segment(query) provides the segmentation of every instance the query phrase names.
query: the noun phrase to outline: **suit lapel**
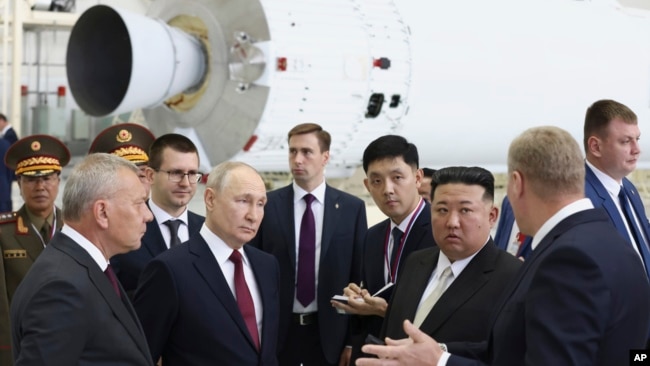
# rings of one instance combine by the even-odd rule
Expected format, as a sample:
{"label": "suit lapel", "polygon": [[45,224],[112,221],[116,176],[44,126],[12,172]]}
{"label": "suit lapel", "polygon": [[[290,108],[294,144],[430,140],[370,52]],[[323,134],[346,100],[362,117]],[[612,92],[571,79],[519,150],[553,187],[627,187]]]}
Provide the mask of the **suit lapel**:
{"label": "suit lapel", "polygon": [[[272,328],[268,325],[271,320],[265,310],[277,305],[270,304],[270,302],[273,297],[272,290],[277,288],[277,284],[273,282],[278,278],[269,275],[272,273],[267,263],[262,260],[255,252],[245,245],[244,249],[251,264],[260,294],[262,302],[263,314],[262,328],[260,336],[260,354],[265,346],[265,341],[277,336],[277,334],[272,334]],[[251,346],[255,347],[251,339],[249,339]]]}
{"label": "suit lapel", "polygon": [[491,238],[480,252],[475,256],[459,276],[443,294],[438,302],[434,306],[420,328],[430,334],[436,331],[444,322],[448,318],[480,289],[488,281],[488,277],[484,274],[494,270],[494,259],[498,253],[498,251]]}
{"label": "suit lapel", "polygon": [[165,242],[159,227],[158,223],[155,218],[146,224],[147,226],[146,231],[141,241],[144,248],[150,253],[151,257],[154,257],[163,252],[167,249]]}
{"label": "suit lapel", "polygon": [[[423,294],[429,282],[431,275],[437,264],[439,256],[439,252],[438,250],[432,251],[421,257],[413,271],[412,280],[408,287],[409,289],[405,297],[411,299],[411,301],[406,302],[405,313],[407,318],[413,321]],[[423,329],[429,319],[427,318],[420,328]],[[400,318],[400,327],[403,320]]]}
{"label": "suit lapel", "polygon": [[386,276],[384,272],[385,264],[384,250],[385,242],[385,238],[387,230],[390,226],[390,220],[388,219],[380,223],[371,231],[367,235],[365,242],[365,255],[364,266],[368,267],[364,271],[365,281],[367,281],[366,286],[373,292],[379,290],[386,282]]}
{"label": "suit lapel", "polygon": [[116,295],[113,288],[103,272],[86,251],[64,234],[59,233],[55,235],[60,237],[61,240],[52,240],[50,244],[70,256],[82,266],[86,268],[87,273],[90,280],[109,306],[118,320],[120,321],[139,348],[149,360],[150,354],[144,333],[132,309],[127,297],[120,285],[122,300]]}
{"label": "suit lapel", "polygon": [[340,194],[326,185],[325,198],[323,216],[323,227],[321,241],[321,249],[320,256],[321,266],[324,266],[323,260],[326,256],[333,234],[334,229],[339,226],[337,223],[337,218],[341,216],[338,215],[338,211],[341,207],[338,201]]}
{"label": "suit lapel", "polygon": [[198,235],[188,242],[190,253],[196,257],[193,261],[194,266],[220,303],[245,336],[253,348],[255,348],[254,344],[251,338],[232,291],[229,286],[220,267],[205,241],[201,235]]}
{"label": "suit lapel", "polygon": [[590,168],[586,165],[586,180],[591,186],[596,193],[598,197],[588,197],[593,200],[597,199],[598,201],[593,203],[595,207],[603,207],[609,216],[610,220],[614,225],[619,233],[625,238],[629,238],[626,227],[620,214],[617,206],[608,192]]}
{"label": "suit lapel", "polygon": [[648,219],[646,215],[644,206],[639,194],[633,184],[625,177],[623,180],[623,186],[626,191],[638,220],[641,225],[641,229],[646,239],[650,239],[648,228]]}
{"label": "suit lapel", "polygon": [[278,222],[284,222],[281,229],[284,236],[284,241],[289,244],[286,246],[291,263],[291,268],[296,268],[296,245],[294,215],[294,197],[293,186],[290,185],[283,188],[278,191],[279,198],[276,202],[276,213],[279,218]]}

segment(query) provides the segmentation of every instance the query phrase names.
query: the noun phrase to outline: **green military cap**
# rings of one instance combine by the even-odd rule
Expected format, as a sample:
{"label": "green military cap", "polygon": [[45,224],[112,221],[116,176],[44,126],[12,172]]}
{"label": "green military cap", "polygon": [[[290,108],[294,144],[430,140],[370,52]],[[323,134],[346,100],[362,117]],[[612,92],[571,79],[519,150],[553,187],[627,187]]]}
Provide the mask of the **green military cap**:
{"label": "green military cap", "polygon": [[70,152],[63,142],[56,138],[48,135],[32,135],[21,139],[12,144],[5,154],[4,160],[6,166],[15,171],[15,175],[35,176],[35,177],[48,175],[56,172],[60,172],[64,166],[68,164],[70,160]]}
{"label": "green military cap", "polygon": [[97,135],[90,147],[89,153],[109,153],[126,159],[137,165],[145,164],[149,162],[148,149],[155,139],[155,136],[146,128],[140,125],[132,123],[123,123],[108,127]]}

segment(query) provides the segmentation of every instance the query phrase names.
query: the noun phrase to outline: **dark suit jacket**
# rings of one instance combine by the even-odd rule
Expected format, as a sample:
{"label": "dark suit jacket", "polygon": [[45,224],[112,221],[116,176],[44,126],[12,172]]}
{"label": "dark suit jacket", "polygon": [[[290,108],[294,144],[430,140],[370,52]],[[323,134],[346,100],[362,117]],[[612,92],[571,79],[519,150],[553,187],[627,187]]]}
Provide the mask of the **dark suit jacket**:
{"label": "dark suit jacket", "polygon": [[[139,278],[146,265],[150,261],[156,256],[167,250],[158,222],[155,220],[148,222],[145,234],[141,241],[141,247],[137,250],[124,254],[115,256],[111,259],[111,263],[120,282],[131,298],[137,287]],[[205,218],[188,210],[188,228],[190,237],[198,233],[203,225]]]}
{"label": "dark suit jacket", "polygon": [[[16,212],[8,213],[0,219],[0,247],[2,254],[0,261],[0,365],[8,366],[12,364],[11,348],[10,319],[9,306],[12,302],[16,289],[38,257],[44,250],[43,243],[34,228],[24,205]],[[63,226],[61,210],[56,207],[57,231]]]}
{"label": "dark suit jacket", "polygon": [[[363,238],[367,229],[367,221],[364,201],[327,185],[325,195],[323,224],[317,294],[319,327],[324,355],[330,363],[338,363],[348,332],[348,317],[338,314],[330,303],[331,297],[339,293],[351,282],[358,282],[361,268],[361,255]],[[278,259],[281,275],[280,306],[280,350],[282,349],[292,317],[295,287],[295,272],[296,258],[293,187],[290,185],[268,193],[268,201],[265,207],[265,215],[257,236],[250,244],[272,254]]]}
{"label": "dark suit jacket", "polygon": [[15,143],[18,139],[18,137],[13,127],[10,127],[6,132],[3,137],[6,140],[11,144]]}
{"label": "dark suit jacket", "polygon": [[[521,266],[522,262],[503,250],[498,249],[491,240],[481,249],[443,294],[419,328],[440,342],[461,341],[484,341],[488,338],[490,324],[489,319],[498,299]],[[381,338],[388,337],[399,339],[407,337],[402,328],[404,319],[413,321],[420,301],[438,261],[440,251],[437,247],[414,252],[408,259],[396,285],[382,328]]]}
{"label": "dark suit jacket", "polygon": [[[621,216],[614,201],[605,188],[588,165],[586,166],[585,189],[585,194],[592,202],[595,207],[602,207],[607,213],[611,222],[629,245],[632,245],[624,222],[625,218]],[[641,225],[640,229],[646,238],[650,239],[650,226],[641,197],[632,182],[623,177],[623,187],[626,191],[635,212]],[[650,273],[650,263],[645,263],[647,273]]]}
{"label": "dark suit jacket", "polygon": [[[502,202],[499,221],[498,223],[494,240],[496,246],[499,248],[507,251],[512,230],[515,219],[508,197],[506,195]],[[518,257],[528,258],[532,253],[532,237],[526,236],[517,254]]]}
{"label": "dark suit jacket", "polygon": [[[364,256],[362,276],[363,284],[372,295],[382,288],[386,283],[384,272],[385,259],[384,255],[386,234],[390,229],[390,219],[387,219],[369,228],[364,243]],[[431,222],[431,208],[429,203],[425,201],[425,206],[420,214],[413,223],[403,248],[397,271],[398,280],[405,267],[406,259],[413,252],[419,250],[436,246],[432,233]],[[352,365],[362,354],[360,350],[365,343],[365,339],[368,334],[379,336],[384,318],[374,315],[369,316],[352,316],[352,334],[350,342],[352,349]],[[387,302],[390,300],[393,289],[389,289],[381,295]]]}
{"label": "dark suit jacket", "polygon": [[116,294],[106,276],[86,251],[66,235],[57,233],[32,267],[16,291],[11,307],[12,335],[15,366],[26,365],[129,365],[153,365],[144,334],[131,305],[123,290],[121,300]]}
{"label": "dark suit jacket", "polygon": [[215,365],[262,366],[277,365],[276,350],[278,329],[279,271],[276,260],[268,254],[246,245],[244,250],[251,264],[263,303],[263,321],[261,335],[261,352],[256,350],[234,296],[212,252],[201,235],[197,233],[188,241],[165,252],[155,258],[145,267],[140,285],[136,291],[134,305],[143,325],[154,360],[162,356],[164,366]]}
{"label": "dark suit jacket", "polygon": [[612,226],[606,213],[601,209],[592,209],[576,213],[564,219],[549,232],[523,266],[504,294],[495,311],[489,340],[480,347],[466,344],[448,344],[451,355],[448,366],[479,364],[455,355],[468,355],[468,351],[474,352],[474,357],[493,365],[506,366],[513,365],[624,365],[628,363],[629,349],[644,349],[650,322],[650,287],[637,254],[624,241]]}

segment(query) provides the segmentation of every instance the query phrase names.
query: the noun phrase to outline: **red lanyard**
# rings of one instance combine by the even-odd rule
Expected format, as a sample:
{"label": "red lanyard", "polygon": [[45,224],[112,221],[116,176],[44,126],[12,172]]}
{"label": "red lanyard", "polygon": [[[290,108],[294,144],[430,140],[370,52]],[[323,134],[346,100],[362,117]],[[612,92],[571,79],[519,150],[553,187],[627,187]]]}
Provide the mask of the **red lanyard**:
{"label": "red lanyard", "polygon": [[[414,221],[418,217],[424,206],[424,201],[425,200],[421,199],[413,215],[409,221],[405,231],[399,243],[397,256],[395,262],[391,264],[390,259],[389,247],[391,230],[391,224],[388,225],[385,237],[385,245],[384,254],[386,266],[390,271],[390,279],[392,283],[395,283],[397,275],[397,269],[401,260],[401,256],[405,242]],[[398,245],[398,243],[393,243],[393,246]]]}

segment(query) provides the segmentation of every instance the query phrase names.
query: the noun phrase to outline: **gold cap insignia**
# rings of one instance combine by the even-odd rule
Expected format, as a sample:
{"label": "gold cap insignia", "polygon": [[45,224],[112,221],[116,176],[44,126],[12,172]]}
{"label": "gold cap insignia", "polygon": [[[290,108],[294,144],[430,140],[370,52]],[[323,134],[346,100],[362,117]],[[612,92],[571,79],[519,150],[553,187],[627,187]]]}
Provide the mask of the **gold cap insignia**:
{"label": "gold cap insignia", "polygon": [[128,130],[124,129],[123,129],[119,131],[116,137],[116,140],[121,143],[127,142],[131,140],[132,139],[132,135]]}

